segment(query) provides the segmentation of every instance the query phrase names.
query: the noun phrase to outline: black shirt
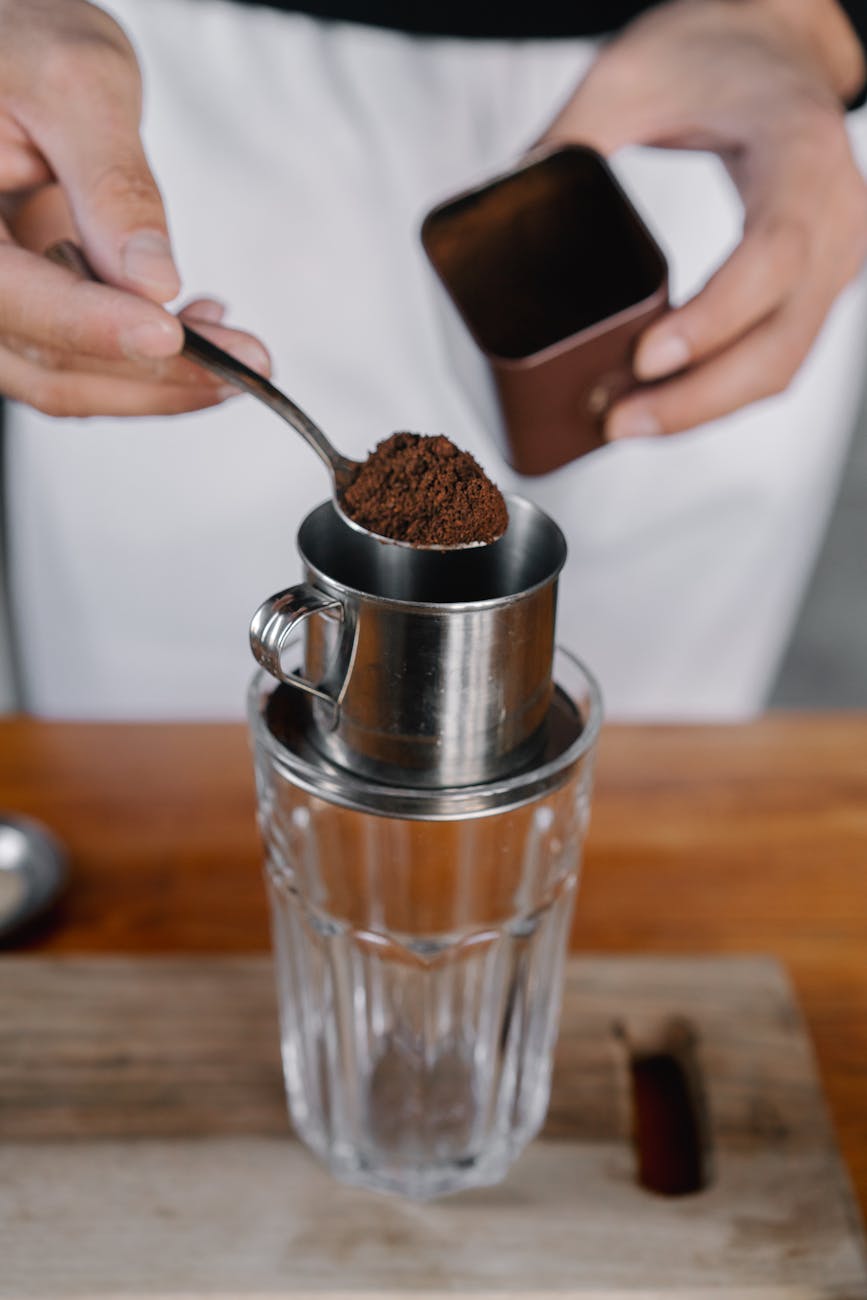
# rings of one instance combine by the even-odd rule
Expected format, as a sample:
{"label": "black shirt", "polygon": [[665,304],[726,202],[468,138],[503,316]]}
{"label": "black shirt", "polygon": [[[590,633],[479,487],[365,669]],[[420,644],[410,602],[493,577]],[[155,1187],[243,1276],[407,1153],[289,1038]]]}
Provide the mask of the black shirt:
{"label": "black shirt", "polygon": [[[287,0],[236,0],[240,3],[256,3],[322,18],[382,27],[423,36],[452,36],[472,38],[544,38],[603,34],[615,31],[660,0],[533,0],[520,4],[476,3],[471,0],[302,0],[301,4]],[[847,14],[863,46],[867,51],[867,0],[837,0]],[[864,92],[855,102],[863,102]]]}
{"label": "black shirt", "polygon": [[583,0],[533,0],[520,4],[475,3],[471,0],[303,0],[299,4],[287,0],[245,0],[249,3],[265,3],[271,7],[331,19],[376,26],[419,35],[480,38],[497,37],[556,37],[600,34],[616,30],[645,9],[653,7],[653,0]]}

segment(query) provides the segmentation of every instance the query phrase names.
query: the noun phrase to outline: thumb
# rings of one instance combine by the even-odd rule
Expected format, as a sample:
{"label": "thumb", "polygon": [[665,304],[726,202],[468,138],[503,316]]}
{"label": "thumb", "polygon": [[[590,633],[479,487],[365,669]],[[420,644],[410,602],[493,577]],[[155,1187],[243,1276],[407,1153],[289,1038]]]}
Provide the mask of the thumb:
{"label": "thumb", "polygon": [[173,258],[163,203],[139,138],[139,88],[137,70],[126,73],[130,84],[102,85],[98,94],[91,90],[69,113],[53,115],[32,133],[66,195],[77,231],[89,261],[106,282],[164,304],[180,291],[180,279]]}

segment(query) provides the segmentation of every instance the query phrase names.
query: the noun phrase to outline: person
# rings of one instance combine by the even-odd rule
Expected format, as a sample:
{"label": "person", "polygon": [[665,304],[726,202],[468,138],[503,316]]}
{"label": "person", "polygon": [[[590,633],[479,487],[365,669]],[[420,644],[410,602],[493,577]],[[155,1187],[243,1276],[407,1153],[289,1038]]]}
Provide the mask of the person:
{"label": "person", "polygon": [[[53,716],[236,716],[251,667],[245,629],[260,600],[299,576],[292,538],[303,515],[329,492],[321,465],[275,417],[179,356],[184,320],[275,379],[354,457],[396,428],[446,433],[476,456],[502,488],[530,495],[562,524],[571,551],[561,584],[557,632],[600,676],[610,716],[739,718],[761,709],[828,515],[855,412],[864,344],[867,193],[856,156],[867,148],[862,114],[850,113],[865,81],[866,5],[838,0],[669,0],[665,3],[575,6],[570,29],[554,4],[499,8],[487,29],[481,5],[264,5],[212,0],[0,0],[0,390],[7,398],[5,484],[12,616],[26,708]],[[473,346],[456,333],[417,241],[420,218],[434,202],[503,168],[539,141],[585,141],[607,153],[670,257],[676,306],[644,332],[634,359],[641,386],[608,413],[607,447],[542,479],[522,480],[511,470],[454,353]],[[60,236],[74,235],[107,286],[82,282],[39,254]],[[188,295],[177,319],[171,310],[183,283]]]}

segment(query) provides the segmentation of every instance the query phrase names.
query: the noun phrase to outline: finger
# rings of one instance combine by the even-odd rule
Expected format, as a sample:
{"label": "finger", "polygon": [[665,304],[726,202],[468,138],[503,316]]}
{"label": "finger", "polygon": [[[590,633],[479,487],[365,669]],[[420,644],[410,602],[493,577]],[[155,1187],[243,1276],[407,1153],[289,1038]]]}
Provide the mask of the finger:
{"label": "finger", "polygon": [[149,416],[178,414],[211,407],[237,394],[230,386],[193,385],[188,384],[170,385],[112,376],[46,370],[21,357],[0,348],[0,394],[31,406],[50,416],[84,418],[95,416]]}
{"label": "finger", "polygon": [[724,348],[772,313],[790,294],[804,268],[808,250],[806,231],[796,222],[780,222],[748,230],[732,255],[689,303],[668,313],[645,332],[640,341],[634,361],[634,369],[638,379],[651,380],[673,373]]}
{"label": "finger", "polygon": [[15,196],[7,196],[6,201],[8,223],[15,242],[33,252],[44,253],[52,246],[64,240],[78,241],[79,237],[68,201],[60,185],[55,182]]}
{"label": "finger", "polygon": [[[151,361],[104,360],[65,349],[54,349],[21,342],[8,335],[3,342],[7,350],[44,369],[135,380],[157,384],[215,387],[225,386],[225,381],[199,365],[196,361],[180,356]],[[260,374],[268,370],[268,356],[259,341],[251,335],[218,326],[209,321],[195,321],[196,329],[203,334],[207,332],[212,341]]]}
{"label": "finger", "polygon": [[807,353],[820,326],[825,311],[809,307],[799,299],[792,299],[785,308],[769,318],[725,351],[674,379],[647,387],[617,403],[609,414],[605,428],[606,439],[612,441],[680,432],[719,418],[747,404],[782,392],[788,385]]}
{"label": "finger", "polygon": [[[133,52],[107,41],[69,43],[56,53],[44,86],[18,111],[21,118],[69,198],[74,219],[88,258],[102,278],[161,303],[178,294],[180,281],[172,256],[164,205],[140,141],[141,83]],[[57,102],[63,102],[63,112],[57,112]]]}
{"label": "finger", "polygon": [[11,335],[37,346],[107,359],[167,357],[179,353],[183,343],[182,326],[172,315],[148,300],[99,284],[83,281],[71,272],[8,242],[0,242],[0,335]]}
{"label": "finger", "polygon": [[10,114],[4,113],[0,118],[0,180],[4,193],[16,193],[51,181],[51,173],[38,149]]}
{"label": "finger", "polygon": [[223,320],[226,310],[226,305],[219,300],[210,298],[199,298],[190,301],[178,311],[179,318],[191,324],[196,322],[218,324]]}
{"label": "finger", "polygon": [[621,114],[617,100],[613,101],[613,113],[606,115],[592,90],[587,88],[584,82],[577,90],[570,101],[557,115],[542,134],[534,143],[534,147],[544,147],[575,143],[590,145],[605,157],[609,156],[629,141],[631,115]]}
{"label": "finger", "polygon": [[[232,330],[206,322],[196,322],[196,332],[213,342],[234,357],[242,361],[252,369],[266,377],[270,377],[272,368],[270,354],[259,339],[248,333]],[[203,368],[194,360],[185,363],[200,373]]]}
{"label": "finger", "polygon": [[672,131],[678,99],[676,92],[665,80],[665,62],[650,55],[629,55],[630,45],[621,37],[598,54],[589,70],[537,142],[543,146],[573,142],[591,145],[606,157],[627,144],[649,143],[666,138]]}

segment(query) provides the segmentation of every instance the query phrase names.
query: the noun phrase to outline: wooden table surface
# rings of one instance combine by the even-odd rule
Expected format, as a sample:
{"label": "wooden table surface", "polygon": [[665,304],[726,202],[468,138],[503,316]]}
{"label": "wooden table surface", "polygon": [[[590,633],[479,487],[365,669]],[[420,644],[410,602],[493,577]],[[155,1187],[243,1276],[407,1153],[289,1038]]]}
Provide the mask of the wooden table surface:
{"label": "wooden table surface", "polygon": [[[573,938],[581,951],[665,953],[764,952],[778,956],[789,969],[811,1028],[834,1121],[863,1211],[867,1212],[867,714],[827,716],[771,716],[749,725],[684,727],[607,726],[601,744],[593,818]],[[45,953],[235,953],[265,950],[269,944],[253,809],[253,783],[246,733],[241,724],[139,725],[50,723],[13,718],[0,722],[0,808],[42,818],[68,845],[73,863],[72,885],[60,910],[17,949]]]}

